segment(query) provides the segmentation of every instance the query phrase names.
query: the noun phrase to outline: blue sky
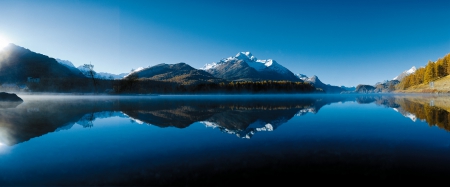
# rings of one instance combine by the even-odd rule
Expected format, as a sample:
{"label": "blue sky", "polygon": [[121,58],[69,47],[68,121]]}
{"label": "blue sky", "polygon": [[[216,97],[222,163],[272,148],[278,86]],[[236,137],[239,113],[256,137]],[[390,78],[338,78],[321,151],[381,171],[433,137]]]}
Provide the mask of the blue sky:
{"label": "blue sky", "polygon": [[293,72],[309,76],[316,75],[325,83],[335,85],[355,86],[359,84],[371,84],[390,79],[413,66],[424,66],[429,60],[435,61],[450,52],[450,18],[449,13],[450,1],[380,0],[348,1],[315,0],[247,1],[242,0],[212,1],[207,0],[177,1],[173,0],[121,1],[116,0],[92,1],[0,0],[0,35],[11,42],[39,53],[73,62],[75,66],[91,62],[97,72],[124,73],[136,68],[151,66],[162,63],[171,64],[185,62],[198,69],[207,63],[215,62],[243,51],[249,51],[259,59],[273,59]]}

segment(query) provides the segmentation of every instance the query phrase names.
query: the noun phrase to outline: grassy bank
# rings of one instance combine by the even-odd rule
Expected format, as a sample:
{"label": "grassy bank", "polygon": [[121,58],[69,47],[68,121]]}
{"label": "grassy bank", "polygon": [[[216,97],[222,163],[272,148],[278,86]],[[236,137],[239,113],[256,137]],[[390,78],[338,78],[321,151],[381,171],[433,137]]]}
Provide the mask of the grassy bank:
{"label": "grassy bank", "polygon": [[432,87],[429,86],[429,84],[423,84],[412,86],[408,88],[405,90],[397,90],[394,92],[399,93],[431,93],[446,94],[450,94],[450,75],[445,77],[444,77],[435,81],[434,82],[434,86]]}

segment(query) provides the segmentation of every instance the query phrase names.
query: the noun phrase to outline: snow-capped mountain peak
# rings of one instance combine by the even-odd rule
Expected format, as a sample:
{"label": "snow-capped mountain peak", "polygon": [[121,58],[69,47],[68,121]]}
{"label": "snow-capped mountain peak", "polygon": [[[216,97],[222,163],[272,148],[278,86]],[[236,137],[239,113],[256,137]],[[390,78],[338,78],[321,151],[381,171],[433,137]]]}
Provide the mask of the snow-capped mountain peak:
{"label": "snow-capped mountain peak", "polygon": [[214,69],[228,62],[235,62],[241,60],[245,62],[251,67],[258,71],[262,71],[269,70],[276,71],[280,73],[285,73],[289,71],[288,69],[279,64],[274,60],[270,59],[264,60],[259,60],[250,52],[239,52],[233,57],[231,57],[225,58],[218,62],[214,62],[209,64],[205,64],[204,67],[203,67],[199,69],[205,70]]}
{"label": "snow-capped mountain peak", "polygon": [[397,80],[401,81],[402,79],[408,75],[409,75],[415,72],[417,69],[414,65],[413,67],[408,70],[403,71],[401,74],[393,78],[392,80]]}
{"label": "snow-capped mountain peak", "polygon": [[233,57],[224,58],[218,62],[214,62],[207,64],[206,64],[201,68],[198,69],[205,70],[215,69],[218,67],[228,62],[233,62],[241,60],[248,63],[249,62],[253,62],[257,60],[257,58],[252,55],[251,52],[240,52]]}
{"label": "snow-capped mountain peak", "polygon": [[239,60],[250,61],[255,61],[257,60],[256,57],[255,57],[250,53],[252,52],[240,52],[234,57]]}
{"label": "snow-capped mountain peak", "polygon": [[406,71],[406,72],[410,74],[415,72],[417,70],[415,66],[412,67],[412,68]]}
{"label": "snow-capped mountain peak", "polygon": [[255,81],[268,80],[280,80],[297,81],[301,81],[288,69],[278,63],[274,59],[261,60],[257,59],[251,52],[240,52],[235,55],[227,58],[223,58],[222,60],[208,64],[198,69],[204,70],[212,75],[223,79],[230,80],[240,80],[238,81],[247,80]]}
{"label": "snow-capped mountain peak", "polygon": [[271,65],[276,63],[277,62],[271,59],[267,59],[269,60],[258,60],[258,62],[264,63],[264,64],[266,67],[273,66]]}

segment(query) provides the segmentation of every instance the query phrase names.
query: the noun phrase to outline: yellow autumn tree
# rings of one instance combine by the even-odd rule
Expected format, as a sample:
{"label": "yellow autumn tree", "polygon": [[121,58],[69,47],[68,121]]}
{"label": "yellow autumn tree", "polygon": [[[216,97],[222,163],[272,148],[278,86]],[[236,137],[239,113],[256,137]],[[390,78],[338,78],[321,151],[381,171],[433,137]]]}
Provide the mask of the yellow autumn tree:
{"label": "yellow autumn tree", "polygon": [[435,64],[434,62],[429,61],[426,67],[424,78],[424,83],[428,83],[433,81],[434,80],[436,75]]}

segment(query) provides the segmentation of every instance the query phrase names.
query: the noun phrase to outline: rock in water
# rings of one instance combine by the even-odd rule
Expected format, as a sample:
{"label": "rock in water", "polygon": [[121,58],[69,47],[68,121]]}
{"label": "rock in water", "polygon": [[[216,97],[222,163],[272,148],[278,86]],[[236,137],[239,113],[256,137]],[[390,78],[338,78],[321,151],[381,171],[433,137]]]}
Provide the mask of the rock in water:
{"label": "rock in water", "polygon": [[13,93],[0,92],[0,102],[6,101],[13,102],[22,102],[23,100],[15,94]]}

